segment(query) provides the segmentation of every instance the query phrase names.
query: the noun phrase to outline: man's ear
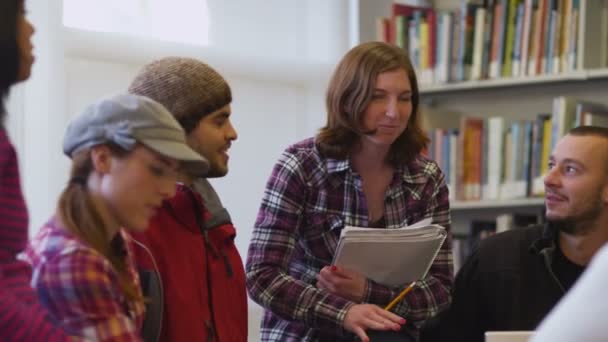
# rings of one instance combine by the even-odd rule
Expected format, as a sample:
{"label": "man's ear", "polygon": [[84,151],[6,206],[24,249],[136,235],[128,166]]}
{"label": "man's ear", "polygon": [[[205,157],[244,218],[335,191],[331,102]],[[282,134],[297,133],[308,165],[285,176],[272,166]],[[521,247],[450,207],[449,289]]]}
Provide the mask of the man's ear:
{"label": "man's ear", "polygon": [[608,181],[606,181],[601,187],[601,200],[603,205],[608,206]]}
{"label": "man's ear", "polygon": [[[608,206],[608,167],[605,167],[604,178],[605,181],[604,182],[601,187],[601,199],[604,205]],[[607,165],[608,163],[604,164]]]}
{"label": "man's ear", "polygon": [[105,174],[109,172],[111,168],[112,158],[112,153],[107,145],[96,145],[91,150],[91,156],[93,167],[95,171],[101,174]]}

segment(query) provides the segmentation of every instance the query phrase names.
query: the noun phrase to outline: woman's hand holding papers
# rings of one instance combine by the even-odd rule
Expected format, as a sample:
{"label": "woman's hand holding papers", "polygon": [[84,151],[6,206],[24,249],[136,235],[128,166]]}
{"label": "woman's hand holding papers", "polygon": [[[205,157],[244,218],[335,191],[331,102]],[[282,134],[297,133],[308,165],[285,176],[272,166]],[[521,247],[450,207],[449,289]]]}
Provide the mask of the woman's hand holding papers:
{"label": "woman's hand holding papers", "polygon": [[391,330],[398,331],[401,329],[401,325],[405,324],[405,319],[381,308],[372,304],[356,304],[349,309],[346,314],[343,325],[345,329],[356,334],[362,342],[369,342],[369,338],[364,331],[370,329],[375,330]]}
{"label": "woman's hand holding papers", "polygon": [[357,272],[334,266],[324,266],[317,276],[317,287],[324,290],[346,299],[360,304],[363,301],[366,290],[367,280],[363,275]]}

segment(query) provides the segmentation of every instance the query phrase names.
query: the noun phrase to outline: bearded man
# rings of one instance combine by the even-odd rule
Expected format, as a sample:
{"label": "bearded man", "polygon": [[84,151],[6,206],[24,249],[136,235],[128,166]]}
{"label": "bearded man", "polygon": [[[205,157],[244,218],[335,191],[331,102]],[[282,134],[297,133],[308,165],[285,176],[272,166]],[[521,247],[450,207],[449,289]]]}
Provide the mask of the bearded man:
{"label": "bearded man", "polygon": [[463,266],[456,278],[450,308],[428,321],[422,332],[420,341],[484,341],[485,331],[534,330],[537,326],[576,281],[599,249],[608,239],[608,128],[582,126],[573,129],[557,143],[549,160],[549,170],[544,178],[545,192],[546,224],[525,228],[514,229],[483,240]]}

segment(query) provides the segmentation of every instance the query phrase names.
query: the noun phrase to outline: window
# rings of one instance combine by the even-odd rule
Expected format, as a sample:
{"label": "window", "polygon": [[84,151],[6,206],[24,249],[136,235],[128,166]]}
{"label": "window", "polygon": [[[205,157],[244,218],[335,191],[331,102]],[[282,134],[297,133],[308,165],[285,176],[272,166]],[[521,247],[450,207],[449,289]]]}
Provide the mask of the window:
{"label": "window", "polygon": [[63,22],[65,26],[79,29],[102,32],[122,33],[149,38],[200,45],[209,45],[209,14],[206,0],[107,0],[103,1],[95,0],[63,0]]}

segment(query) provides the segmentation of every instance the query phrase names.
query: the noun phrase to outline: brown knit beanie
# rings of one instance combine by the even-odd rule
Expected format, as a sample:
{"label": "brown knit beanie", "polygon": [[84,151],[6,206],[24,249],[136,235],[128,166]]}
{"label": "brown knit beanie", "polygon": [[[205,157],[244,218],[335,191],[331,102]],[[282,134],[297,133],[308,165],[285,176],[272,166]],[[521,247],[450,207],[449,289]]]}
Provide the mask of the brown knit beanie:
{"label": "brown knit beanie", "polygon": [[148,97],[164,105],[176,118],[187,133],[191,132],[203,117],[231,103],[232,99],[230,87],[222,76],[208,65],[195,59],[178,57],[167,57],[150,63],[144,66],[134,79],[129,88],[130,93]]}

